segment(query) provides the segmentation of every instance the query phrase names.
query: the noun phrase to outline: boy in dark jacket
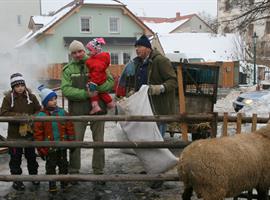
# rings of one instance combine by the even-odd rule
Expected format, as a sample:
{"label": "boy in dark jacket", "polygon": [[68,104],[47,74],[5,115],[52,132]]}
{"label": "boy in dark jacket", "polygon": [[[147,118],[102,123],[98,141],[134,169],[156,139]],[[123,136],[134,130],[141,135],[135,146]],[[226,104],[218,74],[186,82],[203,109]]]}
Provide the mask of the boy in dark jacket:
{"label": "boy in dark jacket", "polygon": [[[74,128],[72,121],[62,122],[57,122],[50,121],[46,122],[34,122],[34,137],[36,141],[74,141],[75,137]],[[38,151],[40,155],[46,162],[46,174],[56,174],[56,167],[58,166],[59,170],[59,174],[67,174],[68,172],[67,150],[65,148],[39,147]],[[57,107],[57,94],[53,90],[46,88],[43,85],[38,88],[40,92],[41,102],[42,100],[43,109],[39,112],[37,116],[66,116],[67,114],[64,109]],[[57,190],[56,181],[49,181],[49,192],[56,192]],[[68,184],[62,180],[61,185],[61,189],[66,189]]]}
{"label": "boy in dark jacket", "polygon": [[[32,115],[40,111],[41,107],[35,95],[30,92],[27,88],[23,77],[21,73],[12,74],[10,78],[12,91],[7,92],[4,98],[2,103],[1,110],[1,116],[13,116]],[[38,173],[38,164],[36,160],[35,148],[24,148],[10,147],[9,150],[10,160],[9,164],[11,175],[17,175],[22,174],[21,164],[22,160],[22,154],[24,154],[27,161],[27,166],[29,174],[34,175]],[[33,135],[31,124],[19,122],[8,122],[8,129],[7,140],[33,140]],[[15,189],[20,191],[25,189],[23,182],[19,181],[14,181],[12,186]],[[39,185],[38,181],[31,182],[35,185]]]}

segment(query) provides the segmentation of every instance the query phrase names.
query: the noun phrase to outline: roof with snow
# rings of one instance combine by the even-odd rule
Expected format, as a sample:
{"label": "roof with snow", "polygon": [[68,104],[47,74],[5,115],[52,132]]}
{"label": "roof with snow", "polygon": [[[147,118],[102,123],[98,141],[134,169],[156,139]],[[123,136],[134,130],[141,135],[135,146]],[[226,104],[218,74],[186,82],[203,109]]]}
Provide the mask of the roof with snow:
{"label": "roof with snow", "polygon": [[177,12],[175,17],[171,18],[153,17],[139,17],[147,26],[155,32],[157,32],[160,34],[170,33],[171,32],[182,25],[183,24],[188,21],[193,17],[197,15],[195,14],[193,14],[181,16],[179,12]]}
{"label": "roof with snow", "polygon": [[155,32],[157,32],[161,34],[169,33],[170,32],[174,30],[189,20],[190,19],[185,19],[181,20],[173,22],[165,22],[161,23],[149,22],[144,22],[147,26]]}
{"label": "roof with snow", "polygon": [[[33,16],[31,17],[29,27],[34,30],[33,25],[38,25],[42,27],[36,31],[32,30],[18,41],[16,47],[19,47],[27,43],[34,38],[48,30],[50,28],[67,15],[74,10],[79,6],[82,5],[89,4],[93,5],[93,4],[97,5],[116,6],[122,6],[126,9],[131,13],[132,16],[136,18],[126,7],[126,5],[125,5],[119,1],[115,0],[74,0],[69,3],[57,11],[51,16]],[[139,22],[140,23],[149,30],[149,28],[147,27],[137,18]]]}
{"label": "roof with snow", "polygon": [[170,34],[162,34],[158,35],[158,37],[162,46],[164,53],[173,53],[177,52],[179,53],[183,53],[189,58],[204,58],[205,61],[233,61],[242,60],[244,44],[240,36],[236,34],[225,34],[227,35],[204,33],[172,33]]}

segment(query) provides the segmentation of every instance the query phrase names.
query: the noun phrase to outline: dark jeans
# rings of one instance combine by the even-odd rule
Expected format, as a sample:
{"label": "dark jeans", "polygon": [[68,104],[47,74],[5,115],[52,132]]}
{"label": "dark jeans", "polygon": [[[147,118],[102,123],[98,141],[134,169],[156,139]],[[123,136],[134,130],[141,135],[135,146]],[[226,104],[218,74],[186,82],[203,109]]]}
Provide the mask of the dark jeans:
{"label": "dark jeans", "polygon": [[9,165],[11,174],[13,174],[17,175],[22,174],[21,164],[22,160],[22,155],[24,152],[25,157],[27,160],[27,166],[29,174],[33,174],[33,175],[38,173],[38,166],[39,166],[36,160],[35,148],[15,148],[11,147],[13,148],[9,148],[10,160]]}
{"label": "dark jeans", "polygon": [[48,155],[46,158],[46,174],[56,174],[56,168],[58,165],[59,170],[59,174],[67,174],[68,172],[68,168],[67,153],[66,149],[52,149],[54,150],[49,150]]}

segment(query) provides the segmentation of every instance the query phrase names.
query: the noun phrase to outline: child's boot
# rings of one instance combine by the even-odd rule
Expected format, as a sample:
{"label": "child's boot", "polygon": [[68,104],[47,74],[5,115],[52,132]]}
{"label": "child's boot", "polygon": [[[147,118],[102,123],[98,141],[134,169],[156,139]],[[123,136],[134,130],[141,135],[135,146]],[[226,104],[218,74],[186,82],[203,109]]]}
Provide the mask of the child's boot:
{"label": "child's boot", "polygon": [[57,188],[56,183],[55,181],[49,181],[49,192],[52,193],[56,193],[57,192]]}
{"label": "child's boot", "polygon": [[25,187],[23,183],[24,182],[18,181],[14,181],[12,186],[15,190],[22,191],[26,188]]}
{"label": "child's boot", "polygon": [[93,101],[91,105],[92,105],[92,110],[91,108],[90,114],[94,114],[101,111],[101,109],[98,103],[98,101]]}
{"label": "child's boot", "polygon": [[65,181],[61,181],[60,185],[61,183],[61,188],[64,192],[65,191],[68,189],[68,182]]}

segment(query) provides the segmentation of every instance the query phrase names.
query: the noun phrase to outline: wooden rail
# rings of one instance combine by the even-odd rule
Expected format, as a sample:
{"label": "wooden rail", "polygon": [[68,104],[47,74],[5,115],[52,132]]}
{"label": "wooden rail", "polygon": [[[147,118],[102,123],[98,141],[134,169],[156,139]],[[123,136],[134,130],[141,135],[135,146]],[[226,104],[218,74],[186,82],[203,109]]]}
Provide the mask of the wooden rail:
{"label": "wooden rail", "polygon": [[72,180],[77,181],[114,181],[112,182],[130,181],[179,181],[179,176],[175,174],[157,174],[159,175],[151,174],[146,175],[136,174],[132,174],[126,175],[122,174],[104,175],[97,175],[81,174],[71,175],[0,175],[0,181],[68,181]]}

